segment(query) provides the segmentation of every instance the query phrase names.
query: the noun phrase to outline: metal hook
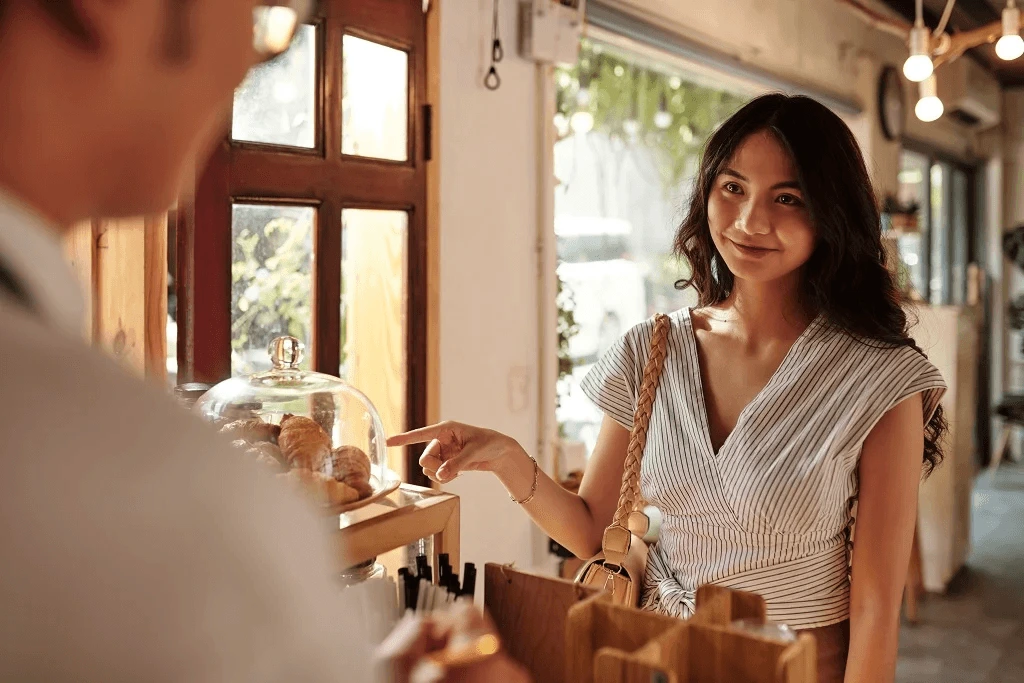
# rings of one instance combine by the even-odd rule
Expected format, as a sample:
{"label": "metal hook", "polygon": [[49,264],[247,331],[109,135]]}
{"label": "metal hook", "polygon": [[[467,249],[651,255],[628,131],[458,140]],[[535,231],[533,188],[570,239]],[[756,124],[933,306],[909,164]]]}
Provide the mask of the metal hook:
{"label": "metal hook", "polygon": [[502,61],[504,54],[502,45],[500,39],[494,39],[492,45],[492,62],[496,64],[497,63]]}
{"label": "metal hook", "polygon": [[484,85],[490,90],[495,91],[501,86],[501,79],[497,72],[496,67],[492,65],[489,70],[484,80]]}

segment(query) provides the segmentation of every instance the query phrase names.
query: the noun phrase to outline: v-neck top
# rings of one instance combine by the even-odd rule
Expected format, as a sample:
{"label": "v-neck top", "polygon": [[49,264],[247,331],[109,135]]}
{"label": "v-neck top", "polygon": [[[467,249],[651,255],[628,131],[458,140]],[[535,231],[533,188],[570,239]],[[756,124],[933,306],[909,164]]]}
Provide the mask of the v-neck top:
{"label": "v-neck top", "polygon": [[[651,417],[641,471],[641,491],[646,501],[663,515],[659,538],[650,550],[642,597],[643,607],[683,618],[693,614],[696,588],[708,582],[761,594],[766,600],[769,619],[802,629],[839,623],[849,617],[850,532],[857,493],[857,467],[865,437],[887,411],[913,394],[922,393],[925,424],[938,406],[946,386],[937,368],[922,354],[909,346],[892,346],[852,337],[819,316],[798,337],[767,384],[742,410],[733,429],[716,454],[713,450],[690,309],[672,313],[667,356]],[[583,379],[582,390],[610,417],[629,430],[655,323],[648,319],[622,336]]]}

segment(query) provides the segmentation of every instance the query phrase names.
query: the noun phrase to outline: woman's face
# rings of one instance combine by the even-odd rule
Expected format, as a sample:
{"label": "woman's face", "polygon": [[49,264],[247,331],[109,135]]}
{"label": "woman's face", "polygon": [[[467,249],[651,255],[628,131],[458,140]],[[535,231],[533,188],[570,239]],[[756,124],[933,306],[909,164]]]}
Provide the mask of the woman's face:
{"label": "woman's face", "polygon": [[758,132],[751,135],[742,142],[714,182],[708,200],[708,220],[712,239],[734,277],[739,280],[762,283],[774,282],[798,272],[811,256],[815,245],[815,231],[797,181],[796,168],[788,153],[774,137],[766,132]]}

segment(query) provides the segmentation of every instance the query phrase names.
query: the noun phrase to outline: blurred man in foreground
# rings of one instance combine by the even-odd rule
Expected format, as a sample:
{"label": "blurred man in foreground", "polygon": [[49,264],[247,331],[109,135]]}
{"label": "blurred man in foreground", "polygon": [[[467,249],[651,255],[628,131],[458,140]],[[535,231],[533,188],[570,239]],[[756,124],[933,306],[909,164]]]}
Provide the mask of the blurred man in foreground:
{"label": "blurred man in foreground", "polygon": [[72,225],[93,217],[120,217],[160,213],[174,202],[184,179],[212,147],[234,89],[254,63],[285,51],[294,31],[267,24],[267,3],[294,9],[295,26],[315,12],[314,0],[263,3],[245,0],[0,0],[0,458],[0,544],[4,557],[0,583],[0,680],[190,681],[368,681],[372,678],[369,645],[342,602],[322,522],[310,508],[254,468],[242,465],[210,431],[155,388],[145,386],[80,341],[84,310],[77,282],[62,257],[60,237]]}

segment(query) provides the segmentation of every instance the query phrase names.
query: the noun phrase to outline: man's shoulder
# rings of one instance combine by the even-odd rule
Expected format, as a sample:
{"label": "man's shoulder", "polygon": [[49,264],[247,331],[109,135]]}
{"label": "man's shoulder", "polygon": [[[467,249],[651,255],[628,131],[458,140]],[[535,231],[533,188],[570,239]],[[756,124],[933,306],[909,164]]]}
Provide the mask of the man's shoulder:
{"label": "man's shoulder", "polygon": [[[111,456],[144,448],[153,453],[180,450],[183,443],[221,445],[211,429],[176,405],[169,391],[133,375],[105,353],[71,337],[45,327],[27,314],[0,304],[0,409],[4,417],[0,422],[0,441],[8,453],[35,443],[37,453],[45,445],[57,448],[67,445],[76,445],[75,452],[92,451],[96,444],[105,444]],[[65,458],[75,459],[70,451]]]}

